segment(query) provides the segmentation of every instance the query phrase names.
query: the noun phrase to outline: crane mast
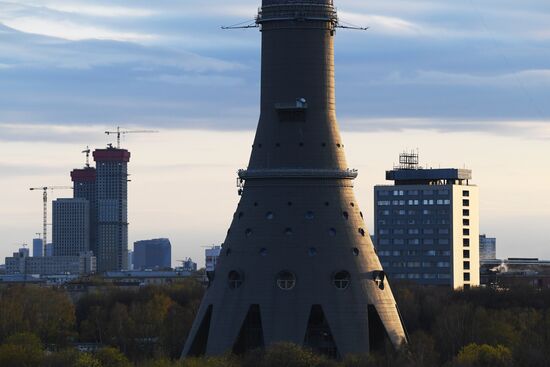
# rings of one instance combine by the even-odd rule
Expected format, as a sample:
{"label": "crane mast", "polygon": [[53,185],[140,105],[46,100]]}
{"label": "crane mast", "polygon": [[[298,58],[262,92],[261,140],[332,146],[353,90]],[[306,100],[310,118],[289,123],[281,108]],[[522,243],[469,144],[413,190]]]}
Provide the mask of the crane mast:
{"label": "crane mast", "polygon": [[47,190],[66,189],[73,189],[69,186],[45,186],[43,187],[38,187],[30,188],[31,191],[38,190],[43,190],[43,230],[42,234],[43,238],[43,255],[46,256],[47,234],[47,211],[48,195]]}

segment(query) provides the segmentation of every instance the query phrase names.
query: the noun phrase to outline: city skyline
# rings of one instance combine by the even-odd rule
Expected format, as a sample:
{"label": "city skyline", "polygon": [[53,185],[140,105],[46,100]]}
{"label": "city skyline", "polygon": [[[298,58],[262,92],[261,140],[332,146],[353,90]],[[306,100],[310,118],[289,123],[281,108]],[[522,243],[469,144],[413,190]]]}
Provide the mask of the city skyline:
{"label": "city skyline", "polygon": [[[20,242],[30,243],[41,222],[40,195],[28,192],[28,187],[70,183],[69,171],[84,165],[84,157],[78,153],[87,145],[102,148],[108,141],[101,133],[116,126],[163,129],[158,136],[132,136],[122,143],[133,154],[129,191],[130,241],[163,236],[172,239],[175,260],[189,256],[202,263],[202,246],[221,243],[237,200],[235,180],[237,169],[246,167],[257,115],[259,59],[257,31],[220,31],[218,26],[252,18],[257,2],[248,0],[222,5],[210,14],[198,1],[186,6],[163,0],[153,7],[142,1],[115,7],[106,3],[77,7],[73,2],[43,1],[0,2],[5,17],[0,17],[0,83],[8,87],[0,89],[1,191],[3,196],[0,256],[9,256]],[[368,32],[338,30],[336,56],[338,114],[351,168],[360,169],[356,187],[360,205],[367,212],[368,228],[372,233],[372,187],[384,183],[384,171],[391,169],[402,149],[420,147],[422,164],[437,167],[464,167],[474,170],[473,183],[480,187],[481,232],[498,238],[498,257],[523,256],[550,258],[545,224],[550,218],[550,173],[543,163],[550,135],[547,106],[550,71],[544,69],[549,45],[547,5],[538,0],[522,4],[522,16],[514,15],[510,4],[489,9],[477,4],[471,9],[448,3],[425,1],[408,6],[406,2],[388,4],[351,1],[339,5],[342,20],[372,27]],[[190,21],[188,11],[200,14],[201,22]],[[51,199],[69,195],[54,193]]]}

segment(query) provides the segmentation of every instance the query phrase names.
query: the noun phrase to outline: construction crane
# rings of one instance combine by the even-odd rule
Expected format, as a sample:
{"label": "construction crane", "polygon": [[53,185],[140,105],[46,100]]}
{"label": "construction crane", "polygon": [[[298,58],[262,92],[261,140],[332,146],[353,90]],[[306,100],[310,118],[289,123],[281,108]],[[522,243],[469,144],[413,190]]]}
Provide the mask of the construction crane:
{"label": "construction crane", "polygon": [[38,190],[43,190],[43,234],[42,232],[43,238],[43,251],[44,257],[46,253],[47,237],[47,209],[48,197],[47,190],[68,189],[72,189],[72,186],[46,186],[42,187],[29,188],[31,191]]}
{"label": "construction crane", "polygon": [[117,136],[117,149],[120,149],[120,145],[121,135],[131,134],[136,133],[158,133],[158,131],[154,130],[121,130],[119,126],[118,125],[116,131],[105,131],[105,134],[109,135],[114,134],[118,135]]}

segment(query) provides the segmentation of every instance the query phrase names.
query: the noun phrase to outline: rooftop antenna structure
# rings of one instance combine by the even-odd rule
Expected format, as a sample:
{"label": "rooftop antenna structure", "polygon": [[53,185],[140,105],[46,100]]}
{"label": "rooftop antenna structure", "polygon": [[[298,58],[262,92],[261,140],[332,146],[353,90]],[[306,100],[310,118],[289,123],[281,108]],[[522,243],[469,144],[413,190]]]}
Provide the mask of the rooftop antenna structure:
{"label": "rooftop antenna structure", "polygon": [[90,167],[89,160],[89,158],[91,151],[89,147],[90,146],[86,146],[86,147],[87,148],[80,153],[85,153],[86,157],[86,160],[85,167],[88,168]]}
{"label": "rooftop antenna structure", "polygon": [[[116,134],[117,138],[117,149],[120,149],[120,143],[121,137],[122,135],[138,133],[158,133],[158,131],[154,130],[121,130],[120,126],[117,126],[116,131],[105,131],[105,134],[108,135]],[[111,143],[109,146],[112,147]]]}
{"label": "rooftop antenna structure", "polygon": [[416,151],[412,150],[409,151],[405,150],[399,155],[399,165],[395,168],[402,170],[414,170],[419,169],[421,168],[419,164],[419,155],[418,148]]}
{"label": "rooftop antenna structure", "polygon": [[34,187],[29,189],[30,191],[41,190],[43,191],[43,229],[42,236],[43,242],[43,251],[44,255],[46,254],[47,236],[47,225],[48,227],[47,218],[47,214],[48,194],[48,190],[54,191],[52,190],[69,189],[73,188],[70,186],[46,186],[42,187]]}

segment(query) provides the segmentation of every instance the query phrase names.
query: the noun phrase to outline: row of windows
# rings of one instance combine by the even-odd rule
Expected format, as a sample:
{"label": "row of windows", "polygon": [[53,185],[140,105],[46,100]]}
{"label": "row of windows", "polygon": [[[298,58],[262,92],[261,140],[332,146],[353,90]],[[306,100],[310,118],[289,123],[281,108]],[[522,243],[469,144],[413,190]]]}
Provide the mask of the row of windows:
{"label": "row of windows", "polygon": [[[284,229],[283,233],[288,236],[292,236],[294,233],[293,229],[290,227],[288,227]],[[251,237],[254,231],[250,228],[246,228],[244,233],[246,237]],[[337,232],[335,228],[329,228],[328,230],[328,234],[333,237],[334,236],[336,236]],[[358,228],[358,232],[361,236],[365,237],[366,235],[366,231],[362,228]]]}
{"label": "row of windows", "polygon": [[393,201],[387,200],[379,200],[377,203],[378,206],[401,205],[399,206],[408,205],[412,206],[421,205],[450,205],[450,199],[440,199],[436,200],[430,199],[431,200],[424,199],[426,200],[391,200]]}
{"label": "row of windows", "polygon": [[438,262],[427,262],[411,261],[409,262],[385,262],[381,264],[385,267],[404,268],[433,268],[431,267],[438,268],[450,268],[450,262],[444,262],[446,261]]}
{"label": "row of windows", "polygon": [[[417,215],[417,211],[412,209],[406,210],[405,209],[393,210],[384,209],[379,211],[380,215],[389,215],[393,213],[395,215]],[[445,215],[450,213],[447,209],[441,209],[437,210],[431,209],[424,209],[418,212],[424,215]]]}
{"label": "row of windows", "polygon": [[[275,280],[275,283],[278,288],[285,291],[289,291],[295,288],[297,281],[296,275],[289,271],[285,270],[278,273]],[[344,290],[348,288],[351,282],[351,274],[347,271],[343,270],[337,272],[332,275],[332,283],[337,289]],[[241,271],[233,270],[228,273],[228,285],[230,289],[236,289],[241,287],[245,280],[244,275]]]}
{"label": "row of windows", "polygon": [[405,219],[395,219],[391,220],[383,219],[378,220],[378,225],[382,226],[390,224],[397,225],[407,225],[426,224],[441,224],[445,225],[450,223],[450,220],[447,218],[443,218],[437,217],[439,218],[426,218],[419,220],[413,218]]}
{"label": "row of windows", "polygon": [[424,195],[432,195],[436,194],[443,195],[449,195],[449,190],[447,189],[442,189],[436,190],[430,189],[426,189],[424,190],[382,190],[378,191],[378,196],[400,196],[409,195],[413,196],[418,195],[421,193]]}
{"label": "row of windows", "polygon": [[[306,211],[304,214],[304,218],[310,220],[314,219],[316,214],[312,211]],[[272,220],[276,217],[274,212],[269,211],[265,213],[265,218],[268,220]],[[344,219],[348,220],[349,218],[349,213],[346,211],[342,211],[341,215]],[[237,214],[236,215],[239,220],[243,218],[245,214],[242,211]],[[361,218],[363,218],[363,213],[359,212]],[[291,202],[289,202],[288,206],[292,206]],[[352,204],[351,202],[352,206],[354,206],[353,202]]]}
{"label": "row of windows", "polygon": [[387,250],[378,251],[378,256],[450,256],[450,250],[423,250],[425,251],[417,250],[402,250],[404,251],[396,250],[391,251]]}
{"label": "row of windows", "polygon": [[[379,229],[379,235],[385,235],[390,234],[390,232],[393,234],[420,234],[421,231],[424,234],[434,234],[434,230],[433,228],[423,229],[421,230],[417,228],[410,228],[406,230],[402,228],[398,228],[391,230],[387,228],[383,228]],[[436,230],[438,234],[449,234],[449,229],[447,228],[440,228]]]}
{"label": "row of windows", "polygon": [[416,273],[407,273],[409,274],[395,273],[397,274],[392,274],[393,279],[450,279],[450,274],[440,274],[426,273],[422,274]]}
{"label": "row of windows", "polygon": [[428,245],[432,245],[436,243],[440,245],[449,245],[449,238],[440,238],[436,240],[432,238],[425,238],[421,240],[417,238],[413,238],[405,240],[401,238],[396,238],[391,240],[389,239],[381,238],[377,240],[379,245],[391,245],[389,244],[398,245],[405,245],[405,243],[412,245],[417,245],[421,244]]}
{"label": "row of windows", "polygon": [[[308,255],[312,257],[317,255],[318,252],[316,247],[311,247],[307,249],[307,251]],[[258,253],[262,256],[266,256],[270,253],[269,252],[267,248],[261,248]],[[351,253],[355,256],[359,256],[360,252],[358,248],[353,248]],[[230,256],[232,252],[233,251],[229,248],[228,247],[225,251],[225,256]],[[207,260],[208,262],[208,257]]]}

